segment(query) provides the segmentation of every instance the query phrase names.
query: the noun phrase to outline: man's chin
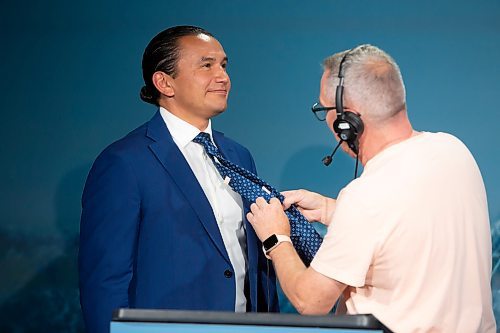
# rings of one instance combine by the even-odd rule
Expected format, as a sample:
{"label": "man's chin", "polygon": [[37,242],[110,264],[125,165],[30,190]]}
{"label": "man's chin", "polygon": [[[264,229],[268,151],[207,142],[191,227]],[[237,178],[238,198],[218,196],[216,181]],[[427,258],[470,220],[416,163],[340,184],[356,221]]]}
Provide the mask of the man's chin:
{"label": "man's chin", "polygon": [[221,107],[213,108],[212,111],[212,117],[214,117],[219,115],[223,113],[227,108],[227,106],[223,106],[225,107]]}
{"label": "man's chin", "polygon": [[216,116],[224,112],[227,108],[227,104],[223,104],[219,105],[214,105],[213,109],[212,107],[212,112],[214,116]]}

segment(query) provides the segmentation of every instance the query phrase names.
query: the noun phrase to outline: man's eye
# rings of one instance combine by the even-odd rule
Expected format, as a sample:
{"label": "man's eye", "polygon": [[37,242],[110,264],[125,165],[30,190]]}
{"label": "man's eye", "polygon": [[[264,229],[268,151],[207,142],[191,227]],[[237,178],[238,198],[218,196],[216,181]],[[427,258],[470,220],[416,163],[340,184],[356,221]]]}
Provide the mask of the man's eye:
{"label": "man's eye", "polygon": [[202,67],[209,68],[211,68],[211,63],[205,63],[205,65],[204,63]]}
{"label": "man's eye", "polygon": [[222,66],[222,68],[226,69],[227,67],[227,63],[223,63]]}

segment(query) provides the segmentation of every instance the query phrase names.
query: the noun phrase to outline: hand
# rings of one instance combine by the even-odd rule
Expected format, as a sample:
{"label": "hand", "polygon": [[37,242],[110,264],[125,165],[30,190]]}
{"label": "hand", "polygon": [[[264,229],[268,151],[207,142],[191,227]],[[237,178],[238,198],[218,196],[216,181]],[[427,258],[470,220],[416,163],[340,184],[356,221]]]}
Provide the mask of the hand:
{"label": "hand", "polygon": [[260,197],[250,206],[251,211],[247,215],[248,220],[253,227],[259,239],[263,241],[273,234],[278,234],[290,236],[290,226],[289,221],[284,211],[280,201],[276,198],[271,198],[268,204],[264,198]]}
{"label": "hand", "polygon": [[299,211],[310,221],[316,221],[328,226],[330,224],[331,218],[335,209],[336,200],[321,195],[317,193],[301,189],[300,190],[286,191],[282,192],[285,198],[283,204],[284,208],[287,209],[292,205],[296,205]]}

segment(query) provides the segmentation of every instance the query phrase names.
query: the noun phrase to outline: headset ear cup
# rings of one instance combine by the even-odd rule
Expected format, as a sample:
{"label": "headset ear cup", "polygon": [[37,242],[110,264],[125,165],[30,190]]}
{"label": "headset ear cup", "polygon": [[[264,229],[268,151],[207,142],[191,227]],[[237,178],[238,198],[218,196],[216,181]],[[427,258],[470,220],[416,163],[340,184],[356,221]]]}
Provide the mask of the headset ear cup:
{"label": "headset ear cup", "polygon": [[333,124],[333,130],[342,141],[345,141],[353,152],[357,154],[359,150],[358,140],[359,136],[363,133],[364,129],[364,125],[360,117],[356,114],[352,112],[346,111],[339,115]]}
{"label": "headset ear cup", "polygon": [[346,142],[352,142],[356,135],[354,130],[351,125],[348,121],[344,120],[342,116],[339,116],[335,121],[333,125],[333,128],[339,139]]}
{"label": "headset ear cup", "polygon": [[340,131],[341,131],[339,127],[340,118],[337,114],[337,117],[334,122],[332,126],[334,131],[337,135],[340,135]]}
{"label": "headset ear cup", "polygon": [[333,124],[333,128],[334,132],[338,135],[340,139],[347,142],[356,140],[358,136],[362,134],[364,127],[363,123],[358,115],[348,111],[337,117]]}
{"label": "headset ear cup", "polygon": [[343,115],[343,120],[349,123],[355,132],[356,137],[358,137],[363,133],[364,129],[364,125],[359,115],[355,114],[354,112],[346,111],[345,111]]}

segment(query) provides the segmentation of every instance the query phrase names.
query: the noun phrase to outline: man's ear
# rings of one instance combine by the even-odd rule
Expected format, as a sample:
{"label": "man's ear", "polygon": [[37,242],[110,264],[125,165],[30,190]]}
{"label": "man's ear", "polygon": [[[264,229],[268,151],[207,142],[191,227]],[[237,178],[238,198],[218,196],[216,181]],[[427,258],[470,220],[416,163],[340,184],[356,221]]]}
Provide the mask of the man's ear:
{"label": "man's ear", "polygon": [[169,75],[161,71],[158,71],[154,73],[152,77],[152,81],[158,91],[162,94],[168,97],[172,97],[176,94],[174,94],[174,90],[172,85],[173,81],[173,78]]}

